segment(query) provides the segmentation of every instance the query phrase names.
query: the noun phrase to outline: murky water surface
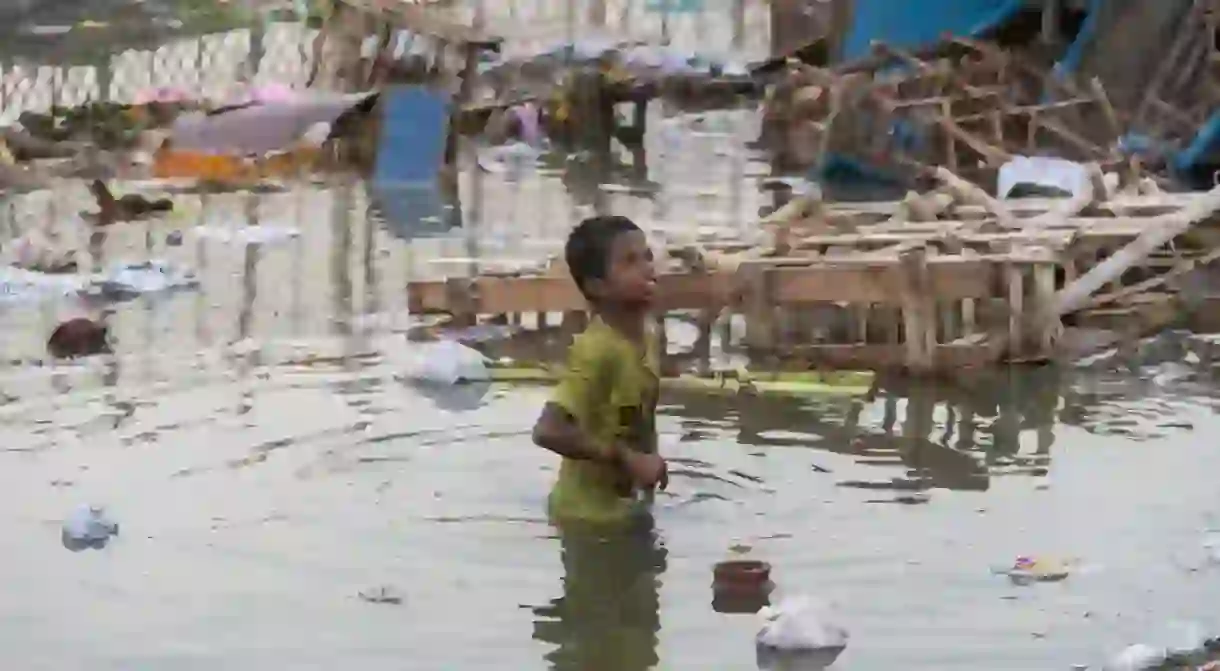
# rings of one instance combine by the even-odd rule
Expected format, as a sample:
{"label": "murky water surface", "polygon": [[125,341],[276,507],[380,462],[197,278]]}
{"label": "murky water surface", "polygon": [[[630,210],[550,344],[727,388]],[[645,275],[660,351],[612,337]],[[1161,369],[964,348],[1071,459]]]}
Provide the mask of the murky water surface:
{"label": "murky water surface", "polygon": [[[360,184],[302,188],[279,194],[175,198],[181,212],[165,220],[119,225],[108,235],[100,263],[159,259],[199,273],[200,287],[118,303],[110,318],[117,354],[70,364],[40,365],[45,337],[58,318],[86,309],[64,300],[0,304],[0,481],[7,503],[0,515],[0,549],[6,586],[0,599],[0,651],[26,669],[552,669],[568,671],[753,669],[755,619],[711,610],[711,566],[737,549],[772,563],[779,589],[836,600],[853,635],[837,669],[1064,669],[1155,636],[1170,619],[1193,620],[1219,634],[1220,566],[1210,565],[1205,540],[1219,519],[1217,386],[1209,339],[1176,332],[1149,342],[1133,357],[1101,357],[1076,368],[1027,370],[942,385],[882,384],[874,399],[713,399],[689,395],[663,398],[660,444],[672,463],[673,485],[658,501],[656,539],[626,544],[557,538],[542,513],[558,460],[531,445],[528,433],[546,391],[523,388],[439,392],[411,387],[395,378],[407,354],[406,279],[466,270],[472,255],[491,265],[556,251],[573,220],[598,203],[661,232],[742,226],[765,200],[755,184],[766,168],[743,148],[754,121],[748,112],[663,120],[657,110],[645,167],[622,171],[599,190],[571,168],[493,172],[463,186],[483,191],[468,230],[414,242],[382,220]],[[82,185],[12,201],[15,223],[50,217],[67,237],[85,241]],[[59,542],[60,521],[80,503],[104,504],[122,532],[105,550],[70,553]],[[1063,582],[1019,587],[992,572],[1022,554],[1078,560],[1080,569]],[[194,233],[199,226],[238,229],[253,217],[265,226],[298,227],[299,236],[257,244]],[[383,587],[402,603],[372,603],[359,597]]]}

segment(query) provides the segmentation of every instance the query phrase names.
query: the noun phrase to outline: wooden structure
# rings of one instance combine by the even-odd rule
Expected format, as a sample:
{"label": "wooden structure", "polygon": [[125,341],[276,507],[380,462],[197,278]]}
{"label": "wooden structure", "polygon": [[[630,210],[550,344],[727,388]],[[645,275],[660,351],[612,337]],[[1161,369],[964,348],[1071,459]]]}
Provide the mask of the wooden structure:
{"label": "wooden structure", "polygon": [[[1096,198],[997,202],[974,186],[941,169],[942,188],[928,195],[909,194],[905,201],[864,205],[832,205],[796,200],[759,224],[768,233],[762,242],[730,239],[668,244],[671,260],[658,278],[660,311],[692,311],[706,332],[724,311],[743,316],[746,325],[745,350],[782,367],[904,368],[923,372],[1011,361],[1039,360],[1056,356],[1081,328],[1106,328],[1111,340],[1162,326],[1174,316],[1173,278],[1220,256],[1220,229],[1211,228],[1213,213],[1220,209],[1220,189],[1205,194],[1140,196],[1112,194],[1098,181]],[[412,313],[449,313],[469,323],[492,314],[522,324],[522,313],[535,313],[542,328],[553,313],[568,313],[568,322],[578,324],[586,304],[562,267],[507,275],[411,282],[407,290]]]}
{"label": "wooden structure", "polygon": [[1152,137],[1182,143],[1188,142],[1220,104],[1220,49],[1216,39],[1220,32],[1220,3],[1216,0],[1196,0],[1190,10],[1183,16],[1163,59],[1159,61],[1150,79],[1139,89],[1138,104],[1130,113],[1130,125],[1137,130]]}
{"label": "wooden structure", "polygon": [[[570,67],[560,62],[539,66],[504,64],[478,77],[477,68],[483,53],[500,50],[506,38],[486,32],[480,6],[470,24],[455,21],[449,4],[437,2],[416,3],[405,0],[335,0],[314,45],[314,68],[309,85],[334,90],[369,90],[393,82],[428,83],[454,90],[454,113],[448,159],[454,158],[454,135],[481,133],[492,117],[512,106],[532,101],[543,108],[543,124],[554,138],[584,144],[606,144],[613,135],[629,145],[638,143],[642,136],[648,101],[661,96],[681,104],[703,107],[735,103],[741,95],[760,95],[761,89],[752,77],[677,75],[638,77],[615,71],[613,60],[584,67]],[[433,57],[394,58],[395,35],[401,29],[429,39],[435,45]],[[615,104],[634,103],[633,124],[613,129]],[[455,72],[445,72],[446,55],[456,50],[463,65]],[[377,36],[376,56],[362,58],[362,44],[371,36]],[[558,70],[569,70],[562,85],[556,86]]]}
{"label": "wooden structure", "polygon": [[1019,55],[985,42],[952,37],[920,54],[876,43],[872,58],[825,69],[793,61],[785,78],[768,97],[764,134],[775,144],[788,149],[781,151],[781,163],[798,167],[819,164],[831,153],[880,167],[919,171],[938,164],[984,185],[991,183],[996,169],[1015,155],[1050,152],[1072,160],[1110,162],[1112,145],[1123,129],[1099,82],[1083,86],[1049,75],[1045,70]]}

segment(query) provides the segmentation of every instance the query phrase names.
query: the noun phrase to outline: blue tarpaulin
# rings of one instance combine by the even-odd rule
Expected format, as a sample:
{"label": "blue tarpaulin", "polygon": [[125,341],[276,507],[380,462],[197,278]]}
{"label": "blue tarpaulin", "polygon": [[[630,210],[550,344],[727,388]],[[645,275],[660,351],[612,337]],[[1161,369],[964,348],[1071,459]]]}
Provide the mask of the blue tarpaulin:
{"label": "blue tarpaulin", "polygon": [[443,164],[445,144],[449,120],[449,99],[446,94],[421,86],[401,86],[388,89],[382,93],[383,122],[371,186],[374,204],[394,231],[408,237],[449,229],[450,217],[439,187],[439,173]]}
{"label": "blue tarpaulin", "polygon": [[1025,7],[1024,0],[874,0],[855,0],[852,23],[846,36],[841,56],[845,61],[866,56],[870,53],[872,41],[881,41],[897,47],[914,48],[935,43],[946,34],[963,37],[975,37],[983,35],[1001,25]]}

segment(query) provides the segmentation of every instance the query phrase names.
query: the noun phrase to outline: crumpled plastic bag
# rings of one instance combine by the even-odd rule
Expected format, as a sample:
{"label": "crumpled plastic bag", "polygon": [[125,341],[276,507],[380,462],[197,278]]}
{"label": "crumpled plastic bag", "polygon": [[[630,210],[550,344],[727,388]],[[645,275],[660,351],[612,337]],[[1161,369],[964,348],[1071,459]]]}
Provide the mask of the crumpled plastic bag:
{"label": "crumpled plastic bag", "polygon": [[831,606],[802,595],[785,597],[774,606],[765,606],[757,612],[762,621],[756,640],[757,665],[766,671],[784,669],[821,669],[832,665],[849,643],[849,633]]}
{"label": "crumpled plastic bag", "polygon": [[1128,646],[1108,660],[1103,667],[1103,671],[1143,671],[1158,668],[1173,657],[1197,654],[1207,646],[1207,637],[1202,626],[1195,622],[1179,621],[1170,621],[1156,638],[1160,643],[1156,645],[1139,643]]}
{"label": "crumpled plastic bag", "polygon": [[487,359],[482,353],[452,340],[443,340],[435,342],[410,343],[411,350],[406,359],[403,375],[406,379],[440,385],[453,385],[462,382],[490,381],[490,372],[487,365]]}
{"label": "crumpled plastic bag", "polygon": [[111,539],[119,534],[119,525],[108,517],[103,508],[86,504],[81,504],[75,508],[62,524],[61,539],[65,548],[77,552],[87,549],[102,549]]}
{"label": "crumpled plastic bag", "polygon": [[830,605],[818,602],[806,596],[789,596],[774,606],[763,607],[758,613],[762,623],[756,637],[756,642],[765,647],[788,650],[842,649],[848,644],[849,634]]}
{"label": "crumpled plastic bag", "polygon": [[145,262],[131,262],[114,264],[101,274],[91,278],[84,291],[113,299],[129,298],[141,295],[197,287],[199,282],[193,274],[178,269],[163,261],[152,260]]}

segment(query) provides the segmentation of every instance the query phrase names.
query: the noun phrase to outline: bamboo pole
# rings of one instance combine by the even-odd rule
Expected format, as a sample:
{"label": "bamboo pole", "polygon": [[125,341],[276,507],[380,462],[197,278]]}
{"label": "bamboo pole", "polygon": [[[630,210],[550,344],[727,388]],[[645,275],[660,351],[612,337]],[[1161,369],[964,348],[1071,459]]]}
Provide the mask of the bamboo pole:
{"label": "bamboo pole", "polygon": [[1055,319],[1085,307],[1093,293],[1120,277],[1125,271],[1139,263],[1156,250],[1191,228],[1195,224],[1213,215],[1220,207],[1220,187],[1215,187],[1200,199],[1189,204],[1177,212],[1156,217],[1148,222],[1148,230],[1057,293],[1044,319]]}

